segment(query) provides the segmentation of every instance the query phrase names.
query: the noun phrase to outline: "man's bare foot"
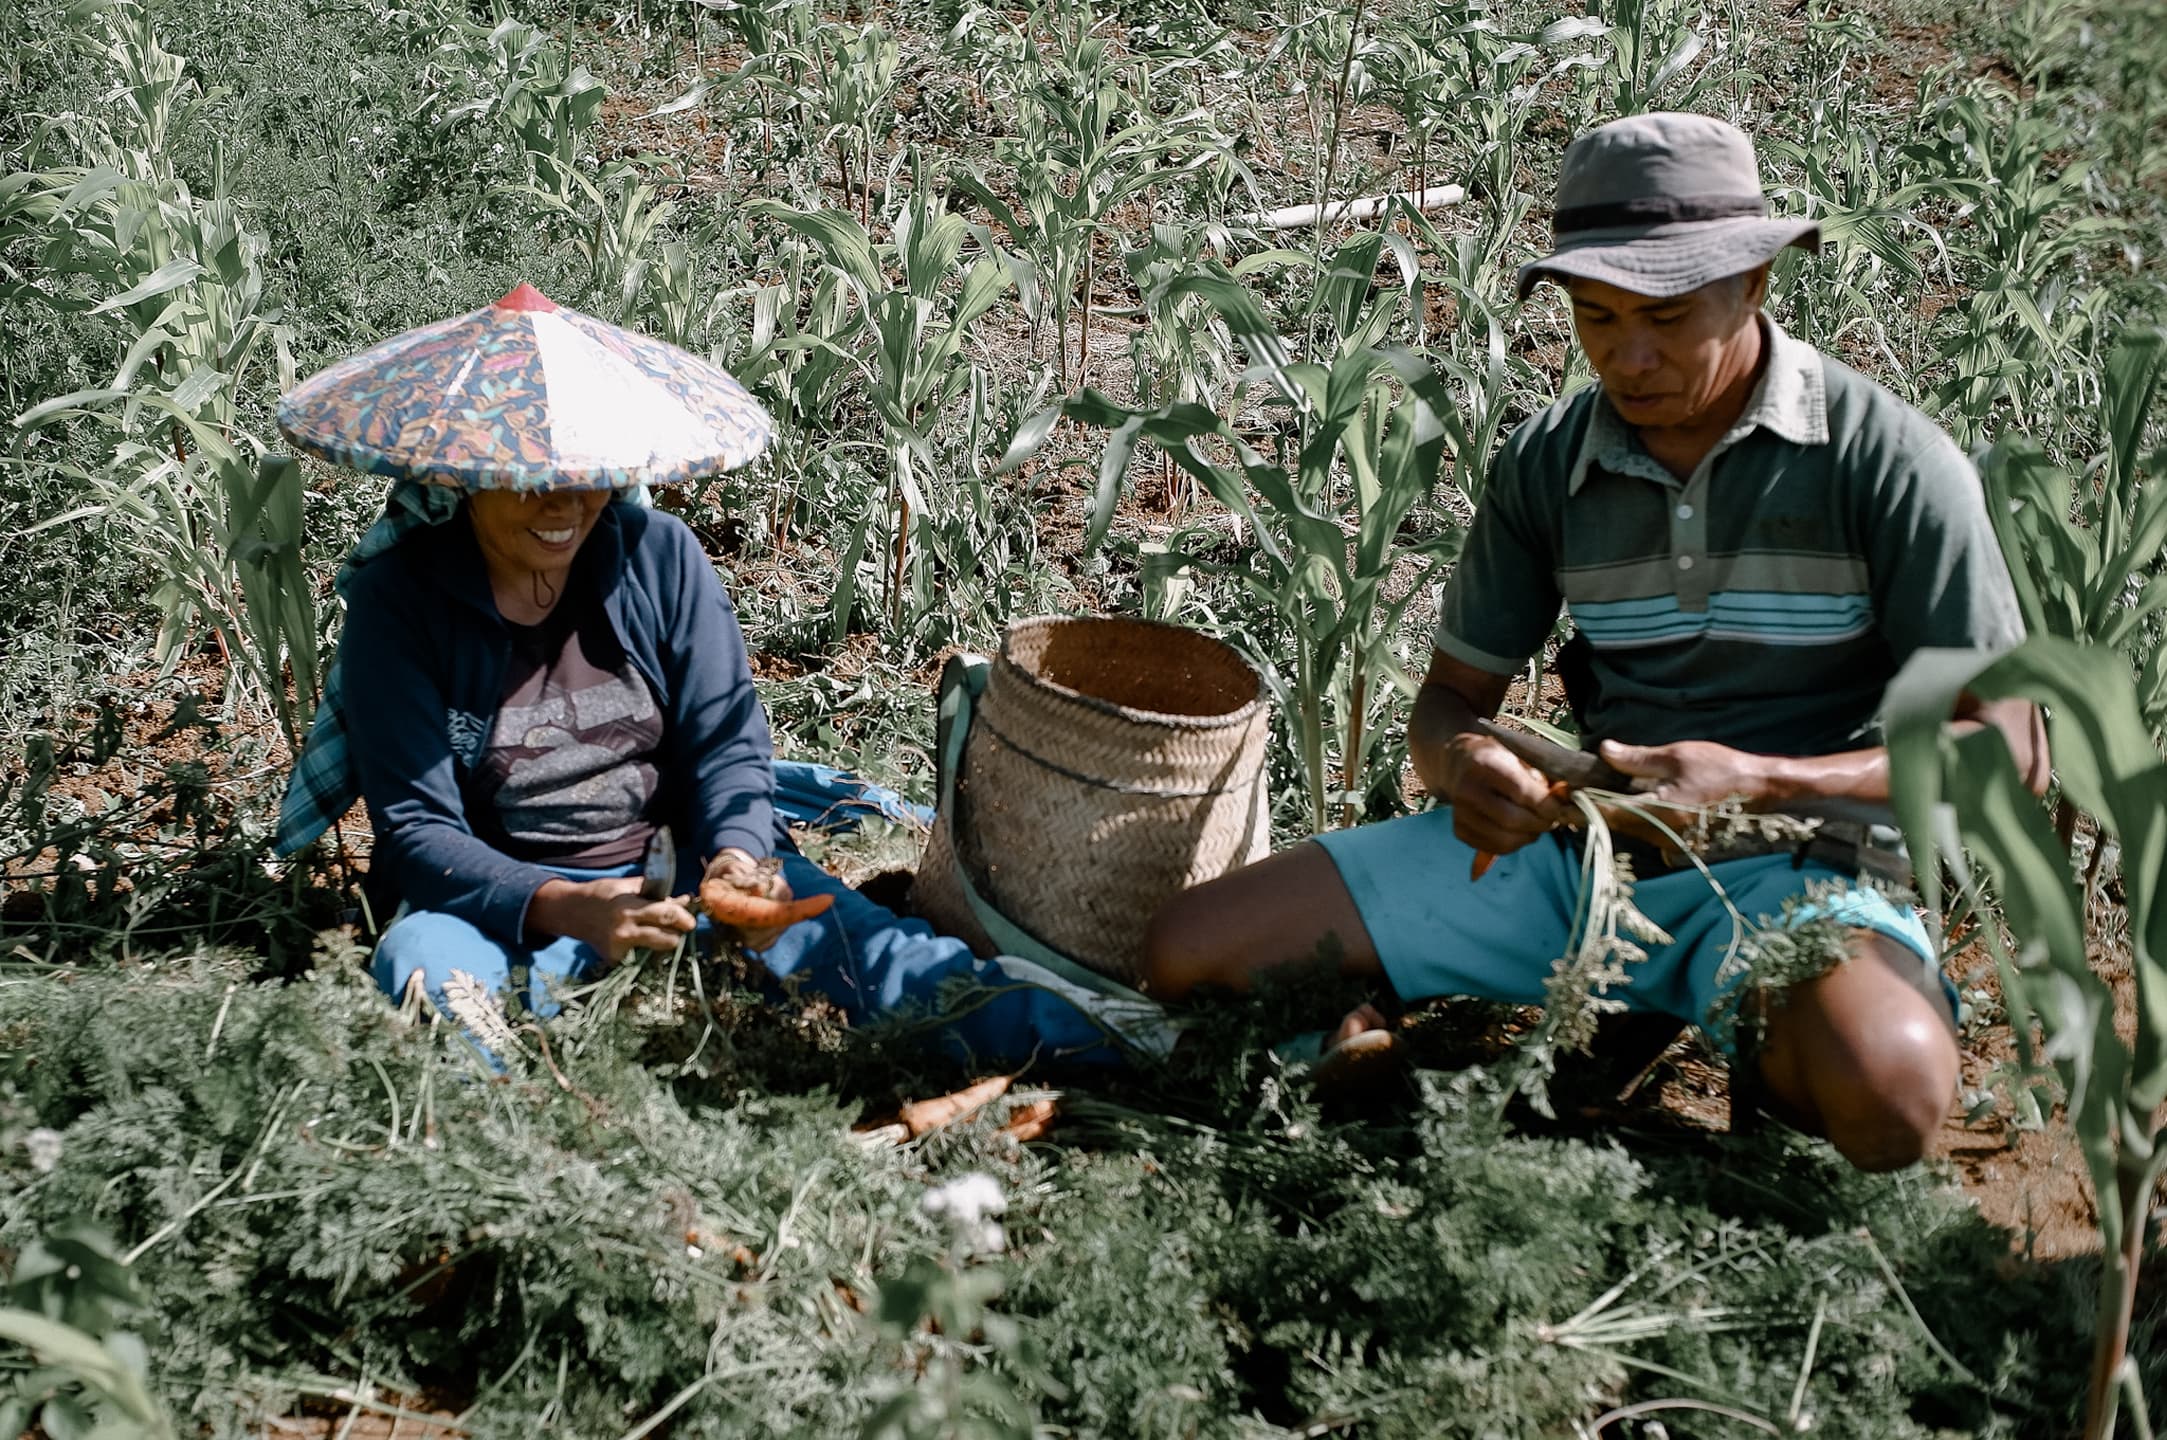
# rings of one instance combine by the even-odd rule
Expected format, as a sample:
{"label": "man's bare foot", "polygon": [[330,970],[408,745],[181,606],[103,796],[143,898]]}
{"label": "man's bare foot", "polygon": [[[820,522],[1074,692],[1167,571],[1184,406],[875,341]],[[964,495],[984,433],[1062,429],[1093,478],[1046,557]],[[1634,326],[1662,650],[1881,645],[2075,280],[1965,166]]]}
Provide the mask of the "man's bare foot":
{"label": "man's bare foot", "polygon": [[1313,1082],[1321,1095],[1345,1099],[1373,1090],[1402,1068],[1398,1042],[1385,1015],[1373,1005],[1364,1004],[1349,1012],[1329,1037],[1313,1073]]}
{"label": "man's bare foot", "polygon": [[1328,1051],[1359,1035],[1374,1031],[1389,1031],[1389,1020],[1375,1005],[1364,1003],[1348,1013],[1329,1037],[1325,1048]]}

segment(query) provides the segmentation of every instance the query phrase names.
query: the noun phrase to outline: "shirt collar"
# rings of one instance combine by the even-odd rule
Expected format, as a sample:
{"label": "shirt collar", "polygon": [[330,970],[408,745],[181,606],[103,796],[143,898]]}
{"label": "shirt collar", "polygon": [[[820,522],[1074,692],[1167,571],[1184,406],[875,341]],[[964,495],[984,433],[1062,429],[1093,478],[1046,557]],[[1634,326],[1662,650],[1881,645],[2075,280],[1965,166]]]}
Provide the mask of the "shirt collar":
{"label": "shirt collar", "polygon": [[[1791,338],[1771,317],[1759,316],[1768,355],[1762,377],[1738,420],[1716,447],[1718,453],[1759,427],[1800,446],[1826,444],[1829,437],[1822,356],[1813,346]],[[1633,429],[1619,417],[1598,388],[1590,420],[1569,475],[1568,494],[1579,492],[1591,465],[1669,485],[1676,479],[1641,446]]]}

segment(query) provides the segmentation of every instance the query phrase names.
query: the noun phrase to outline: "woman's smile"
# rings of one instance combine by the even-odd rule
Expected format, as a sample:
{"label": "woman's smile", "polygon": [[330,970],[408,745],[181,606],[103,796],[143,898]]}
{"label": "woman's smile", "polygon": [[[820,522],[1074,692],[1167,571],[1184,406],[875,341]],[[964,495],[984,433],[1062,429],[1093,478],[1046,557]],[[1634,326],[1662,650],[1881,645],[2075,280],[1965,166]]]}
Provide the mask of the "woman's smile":
{"label": "woman's smile", "polygon": [[611,498],[609,490],[558,492],[536,496],[487,489],[469,496],[467,512],[483,554],[501,612],[523,624],[550,609],[567,571]]}

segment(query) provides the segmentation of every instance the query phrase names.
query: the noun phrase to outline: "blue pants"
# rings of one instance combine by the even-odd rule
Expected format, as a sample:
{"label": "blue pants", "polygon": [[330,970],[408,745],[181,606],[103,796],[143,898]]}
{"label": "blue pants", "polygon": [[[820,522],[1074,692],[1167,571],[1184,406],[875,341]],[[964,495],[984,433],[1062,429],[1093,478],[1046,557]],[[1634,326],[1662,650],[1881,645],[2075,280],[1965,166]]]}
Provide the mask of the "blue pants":
{"label": "blue pants", "polygon": [[[1161,1048],[1155,1026],[1137,1024],[1135,1013],[1018,959],[980,960],[959,940],[936,935],[924,921],[902,917],[868,900],[799,855],[785,854],[783,874],[798,898],[831,893],[836,901],[827,913],[788,928],[769,949],[756,955],[778,982],[791,981],[838,1004],[854,1026],[897,1018],[923,1022],[938,1047],[965,1063],[1012,1064],[1035,1057],[1112,1064],[1125,1056],[1121,1041],[1147,1049]],[[531,947],[507,943],[458,918],[437,912],[406,912],[394,920],[377,945],[371,971],[379,986],[396,999],[417,972],[441,1014],[445,1009],[443,986],[454,970],[465,972],[500,994],[510,994],[544,1018],[559,1008],[549,992],[602,973],[602,957],[584,942],[562,937]],[[630,867],[616,872],[557,871],[573,881],[632,872]],[[713,934],[703,917],[701,937]]]}

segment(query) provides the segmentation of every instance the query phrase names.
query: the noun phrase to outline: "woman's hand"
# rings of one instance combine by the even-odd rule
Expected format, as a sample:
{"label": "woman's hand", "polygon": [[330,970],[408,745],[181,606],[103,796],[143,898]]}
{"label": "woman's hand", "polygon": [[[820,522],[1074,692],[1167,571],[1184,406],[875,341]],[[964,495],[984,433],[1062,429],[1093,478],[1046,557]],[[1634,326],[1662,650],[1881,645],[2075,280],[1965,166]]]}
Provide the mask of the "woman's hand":
{"label": "woman's hand", "polygon": [[674,950],[681,937],[695,930],[696,921],[686,905],[678,899],[648,900],[641,895],[642,879],[632,876],[576,882],[563,879],[549,879],[532,895],[526,920],[529,931],[576,938],[601,954],[607,965],[618,965],[633,949]]}
{"label": "woman's hand", "polygon": [[[777,867],[766,865],[742,849],[724,848],[708,863],[702,883],[717,882],[745,895],[785,903],[794,898],[791,888]],[[747,950],[760,951],[769,948],[789,925],[762,927],[726,926]]]}

